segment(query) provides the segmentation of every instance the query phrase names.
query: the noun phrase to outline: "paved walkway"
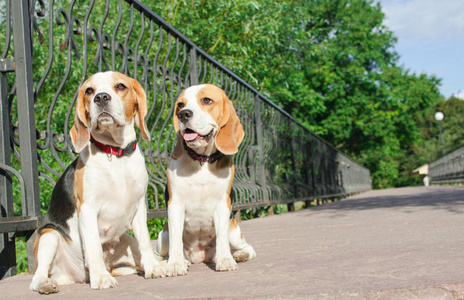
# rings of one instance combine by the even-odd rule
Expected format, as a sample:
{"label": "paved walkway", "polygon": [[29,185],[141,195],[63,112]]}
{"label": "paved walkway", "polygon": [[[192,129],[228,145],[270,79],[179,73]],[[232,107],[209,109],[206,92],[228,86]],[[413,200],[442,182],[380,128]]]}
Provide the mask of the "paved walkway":
{"label": "paved walkway", "polygon": [[31,275],[21,275],[0,281],[0,299],[55,299],[146,299],[150,298],[171,299],[199,298],[232,299],[280,299],[284,298],[299,299],[464,299],[464,188],[448,187],[421,187],[374,191],[361,194],[342,201],[292,213],[242,222],[241,226],[249,243],[254,246],[258,256],[254,261],[240,264],[238,270],[233,272],[217,273],[205,264],[193,265],[187,276],[152,280],[146,280],[135,275],[118,277],[119,288],[100,291],[91,290],[88,284],[77,284],[62,286],[59,295],[41,296],[28,290]]}

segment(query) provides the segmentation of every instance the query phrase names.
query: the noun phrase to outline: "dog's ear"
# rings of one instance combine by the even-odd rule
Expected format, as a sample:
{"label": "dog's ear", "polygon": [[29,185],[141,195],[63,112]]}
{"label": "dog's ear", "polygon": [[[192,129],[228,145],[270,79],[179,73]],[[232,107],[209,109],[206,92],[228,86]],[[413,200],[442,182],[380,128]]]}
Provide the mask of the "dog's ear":
{"label": "dog's ear", "polygon": [[174,150],[172,154],[172,157],[175,159],[179,158],[183,155],[184,149],[184,140],[180,133],[179,133],[175,136],[177,136],[177,141]]}
{"label": "dog's ear", "polygon": [[221,152],[226,155],[232,155],[238,152],[238,148],[244,137],[244,132],[242,126],[231,101],[227,97],[224,92],[223,96],[224,104],[223,116],[219,126],[219,130],[215,141],[217,149]]}
{"label": "dog's ear", "polygon": [[87,145],[90,139],[90,135],[89,126],[87,121],[88,111],[85,105],[85,101],[84,96],[85,92],[83,86],[79,90],[75,115],[75,120],[70,132],[72,143],[77,153],[81,152],[83,148]]}
{"label": "dog's ear", "polygon": [[[178,112],[179,110],[177,105],[178,101],[177,101],[173,104],[175,105],[174,109],[173,118],[173,123],[177,136],[176,134],[177,139],[176,143],[172,156],[175,159],[179,158],[183,155],[184,149],[184,140],[179,131],[179,126],[178,121],[179,123],[178,116]],[[183,96],[183,91],[178,97],[179,100]]]}
{"label": "dog's ear", "polygon": [[135,122],[138,128],[140,129],[143,140],[150,140],[149,132],[145,121],[145,117],[147,113],[147,104],[146,95],[144,90],[141,86],[137,80],[132,79],[132,85],[136,95],[136,103],[137,101],[135,116]]}
{"label": "dog's ear", "polygon": [[179,123],[178,116],[177,101],[175,104],[176,107],[174,109],[173,119],[173,123],[176,133],[180,132],[179,131]]}
{"label": "dog's ear", "polygon": [[180,111],[180,107],[179,109],[178,104],[180,100],[184,95],[185,91],[183,91],[177,98],[176,102],[174,104],[173,122],[174,127],[176,132],[179,132],[179,127],[178,112]]}

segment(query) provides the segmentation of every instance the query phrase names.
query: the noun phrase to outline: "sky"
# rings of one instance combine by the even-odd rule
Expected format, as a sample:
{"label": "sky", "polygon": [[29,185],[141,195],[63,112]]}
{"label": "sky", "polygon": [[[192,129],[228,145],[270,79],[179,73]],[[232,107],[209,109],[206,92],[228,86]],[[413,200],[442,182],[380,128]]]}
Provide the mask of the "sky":
{"label": "sky", "polygon": [[464,89],[464,0],[376,0],[381,4],[382,10],[385,15],[384,23],[394,34],[398,40],[394,50],[400,55],[399,64],[412,73],[418,74],[423,73],[441,78],[441,84],[440,91],[445,98],[449,98],[452,94]]}

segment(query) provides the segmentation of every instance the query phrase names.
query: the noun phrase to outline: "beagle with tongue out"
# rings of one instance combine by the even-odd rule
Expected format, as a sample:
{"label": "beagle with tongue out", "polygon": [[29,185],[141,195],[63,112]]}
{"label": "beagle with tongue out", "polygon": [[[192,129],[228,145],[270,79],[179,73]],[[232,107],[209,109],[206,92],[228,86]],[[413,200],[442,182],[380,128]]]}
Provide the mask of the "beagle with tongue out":
{"label": "beagle with tongue out", "polygon": [[213,85],[207,84],[190,87],[180,94],[176,102],[173,120],[177,135],[177,142],[167,170],[168,181],[167,188],[168,222],[158,237],[156,252],[160,259],[168,258],[166,276],[186,275],[190,263],[215,262],[216,271],[229,271],[237,269],[237,263],[253,259],[257,256],[253,248],[248,244],[235,220],[231,216],[231,200],[230,196],[234,175],[233,154],[237,153],[240,144],[244,136],[244,132],[232,103],[221,89]]}

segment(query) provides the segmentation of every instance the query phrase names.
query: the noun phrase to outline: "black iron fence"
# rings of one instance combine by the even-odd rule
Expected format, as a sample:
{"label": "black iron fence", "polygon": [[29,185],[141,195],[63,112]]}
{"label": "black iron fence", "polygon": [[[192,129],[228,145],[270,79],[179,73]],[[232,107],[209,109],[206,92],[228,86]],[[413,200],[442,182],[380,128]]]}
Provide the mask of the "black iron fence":
{"label": "black iron fence", "polygon": [[464,183],[464,147],[463,147],[456,150],[429,164],[428,175],[432,184],[445,184]]}
{"label": "black iron fence", "polygon": [[[245,138],[235,159],[236,168],[233,209],[236,210],[340,196],[371,189],[370,172],[337,150],[314,134],[236,75],[200,49],[141,2],[134,0],[79,1],[29,0],[0,0],[0,43],[3,47],[0,58],[0,196],[1,204],[0,231],[0,278],[16,273],[15,238],[24,234],[28,240],[28,257],[33,257],[31,237],[40,223],[50,198],[53,186],[65,168],[76,156],[71,147],[69,133],[79,85],[88,77],[98,71],[117,70],[137,79],[146,90],[149,108],[146,119],[152,138],[150,142],[139,140],[144,151],[150,180],[147,200],[151,219],[165,216],[163,193],[166,181],[165,171],[174,142],[175,134],[171,119],[176,98],[183,88],[200,83],[213,83],[223,88],[234,103],[246,133]],[[33,260],[29,258],[29,264],[33,267]]]}

